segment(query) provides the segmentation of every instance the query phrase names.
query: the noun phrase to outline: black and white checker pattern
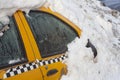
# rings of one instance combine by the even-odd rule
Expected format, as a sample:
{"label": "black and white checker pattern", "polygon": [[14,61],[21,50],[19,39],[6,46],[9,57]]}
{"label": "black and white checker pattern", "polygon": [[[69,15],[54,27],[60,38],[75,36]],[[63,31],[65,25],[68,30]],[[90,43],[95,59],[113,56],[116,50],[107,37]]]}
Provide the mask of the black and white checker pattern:
{"label": "black and white checker pattern", "polygon": [[17,68],[12,68],[7,71],[5,75],[4,73],[4,79],[10,77],[23,73],[34,69],[38,68],[38,65],[37,64],[33,62],[34,63],[29,63],[19,66],[15,67]]}
{"label": "black and white checker pattern", "polygon": [[64,60],[68,57],[67,54],[65,54],[59,57],[48,60],[40,60],[36,62],[39,63],[39,66],[42,66],[54,63],[63,61]]}
{"label": "black and white checker pattern", "polygon": [[[21,74],[28,71],[38,68],[40,66],[42,66],[54,63],[63,61],[64,60],[68,57],[67,54],[65,54],[59,57],[48,60],[37,60],[36,61],[31,63],[29,63],[22,65],[15,67],[17,68],[12,68],[6,71],[6,72],[3,77],[4,79],[10,77],[20,74]],[[36,62],[37,61],[37,62],[38,63],[34,63]]]}

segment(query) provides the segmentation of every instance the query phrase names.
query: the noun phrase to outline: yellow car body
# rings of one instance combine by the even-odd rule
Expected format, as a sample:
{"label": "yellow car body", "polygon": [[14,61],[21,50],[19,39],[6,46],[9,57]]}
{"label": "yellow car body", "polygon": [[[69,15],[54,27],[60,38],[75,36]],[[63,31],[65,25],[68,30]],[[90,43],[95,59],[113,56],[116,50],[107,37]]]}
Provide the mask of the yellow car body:
{"label": "yellow car body", "polygon": [[[38,46],[34,36],[31,30],[30,26],[27,21],[25,15],[24,17],[24,13],[20,10],[18,10],[13,16],[15,21],[22,40],[25,50],[27,58],[27,61],[23,63],[13,64],[15,65],[8,66],[1,68],[0,69],[0,80],[60,80],[60,79],[62,75],[67,73],[67,68],[66,64],[63,63],[63,60],[67,58],[67,57],[66,53],[58,54],[46,57],[45,58],[40,55],[41,51],[38,48]],[[62,21],[67,24],[74,30],[78,37],[80,37],[81,33],[81,30],[74,24],[64,17],[57,13],[50,10],[49,8],[41,7],[38,11],[44,12],[56,17]]]}

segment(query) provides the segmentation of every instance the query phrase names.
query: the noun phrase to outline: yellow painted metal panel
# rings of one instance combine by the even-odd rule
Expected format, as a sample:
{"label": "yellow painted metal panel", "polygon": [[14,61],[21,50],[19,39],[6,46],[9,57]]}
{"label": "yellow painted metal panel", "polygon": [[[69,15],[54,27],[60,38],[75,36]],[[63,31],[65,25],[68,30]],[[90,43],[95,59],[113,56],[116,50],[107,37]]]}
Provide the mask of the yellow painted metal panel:
{"label": "yellow painted metal panel", "polygon": [[[65,64],[61,62],[56,62],[58,63],[52,63],[54,64],[47,65],[40,67],[43,72],[44,80],[60,80],[61,76],[65,74],[64,73],[66,72],[62,71],[66,69],[66,65]],[[54,70],[52,69],[56,69],[58,72],[52,75],[48,76],[47,77],[47,73],[51,70]]]}
{"label": "yellow painted metal panel", "polygon": [[[40,53],[37,46],[36,42],[32,33],[30,29],[29,25],[26,20],[22,12],[20,11],[18,12],[20,19],[21,17],[22,22],[24,26],[24,30],[25,30],[30,42],[30,44],[32,47],[33,53],[34,51],[34,55],[37,59],[41,59]],[[30,55],[30,54],[29,53],[29,55]]]}
{"label": "yellow painted metal panel", "polygon": [[21,36],[23,40],[23,41],[26,51],[29,62],[30,61],[36,60],[35,59],[32,48],[31,47],[30,42],[27,36],[27,34],[21,21],[19,15],[18,16],[19,11],[15,13],[14,16],[19,29]]}
{"label": "yellow painted metal panel", "polygon": [[8,78],[4,79],[5,80],[44,80],[41,78],[43,78],[41,74],[40,73],[39,67],[38,69],[35,69],[21,74]]}

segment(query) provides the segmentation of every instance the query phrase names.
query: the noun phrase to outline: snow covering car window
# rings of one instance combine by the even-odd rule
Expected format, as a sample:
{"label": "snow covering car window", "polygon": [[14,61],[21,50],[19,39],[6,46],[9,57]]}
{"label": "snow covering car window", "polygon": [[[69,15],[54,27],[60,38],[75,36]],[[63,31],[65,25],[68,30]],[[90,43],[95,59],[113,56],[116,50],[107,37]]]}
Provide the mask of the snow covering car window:
{"label": "snow covering car window", "polygon": [[77,35],[76,34],[73,29],[70,28],[69,25],[68,25],[52,15],[51,15],[47,13],[36,11],[31,11],[29,14],[29,16],[26,16],[29,23],[32,31],[34,35],[36,40],[41,53],[42,57],[46,57],[54,55],[63,53],[67,51],[67,44],[71,42],[73,40],[74,40]]}
{"label": "snow covering car window", "polygon": [[22,62],[27,61],[24,48],[23,47],[22,42],[19,35],[17,28],[14,22],[13,23],[13,19],[14,18],[10,17],[10,25],[9,23],[10,28],[5,32],[4,31],[4,35],[1,37],[0,38],[0,68],[11,66]]}

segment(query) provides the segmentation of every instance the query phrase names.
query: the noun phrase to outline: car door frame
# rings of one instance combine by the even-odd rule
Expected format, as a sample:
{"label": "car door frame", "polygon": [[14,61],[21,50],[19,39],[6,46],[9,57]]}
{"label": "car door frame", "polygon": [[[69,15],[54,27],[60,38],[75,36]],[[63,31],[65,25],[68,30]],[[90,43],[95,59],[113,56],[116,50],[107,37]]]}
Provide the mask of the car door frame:
{"label": "car door frame", "polygon": [[43,75],[39,68],[37,62],[36,64],[36,59],[34,53],[34,51],[31,46],[32,46],[29,40],[29,38],[24,26],[24,25],[21,20],[20,15],[19,16],[20,12],[18,11],[15,13],[14,13],[13,17],[15,22],[17,26],[16,27],[18,28],[20,36],[21,36],[23,43],[26,52],[25,52],[27,57],[26,57],[28,61],[26,62],[15,65],[8,67],[5,68],[0,70],[0,80],[34,80],[32,79],[39,80],[43,80]]}
{"label": "car door frame", "polygon": [[[21,18],[23,23],[24,23],[25,26],[24,26],[26,29],[27,34],[30,34],[28,35],[30,39],[29,39],[33,49],[34,49],[34,51],[35,55],[33,56],[35,56],[37,60],[39,65],[39,69],[41,70],[44,77],[44,80],[52,80],[52,79],[56,80],[60,79],[60,78],[64,71],[65,73],[66,69],[66,65],[63,63],[61,62],[63,61],[57,61],[59,62],[55,61],[56,62],[49,64],[45,64],[49,62],[46,62],[52,59],[55,60],[53,59],[57,59],[63,57],[64,57],[63,60],[68,57],[66,55],[65,53],[52,56],[46,58],[42,58],[39,50],[35,39],[33,34],[29,26],[30,26],[26,19],[26,17],[25,17],[23,12],[21,11],[19,11],[19,14]],[[49,9],[42,7],[38,10],[39,12],[39,10],[44,12],[47,13],[48,13],[56,17],[69,25],[70,25],[71,28],[75,31],[78,36],[79,37],[80,37],[82,30],[80,29],[74,24],[70,21],[64,17],[57,13],[52,11]],[[49,75],[47,75],[48,72],[56,68],[57,67],[60,69],[56,75],[57,76],[53,76],[53,74],[50,78]],[[60,66],[55,66],[58,65]],[[42,64],[39,64],[40,63]]]}

